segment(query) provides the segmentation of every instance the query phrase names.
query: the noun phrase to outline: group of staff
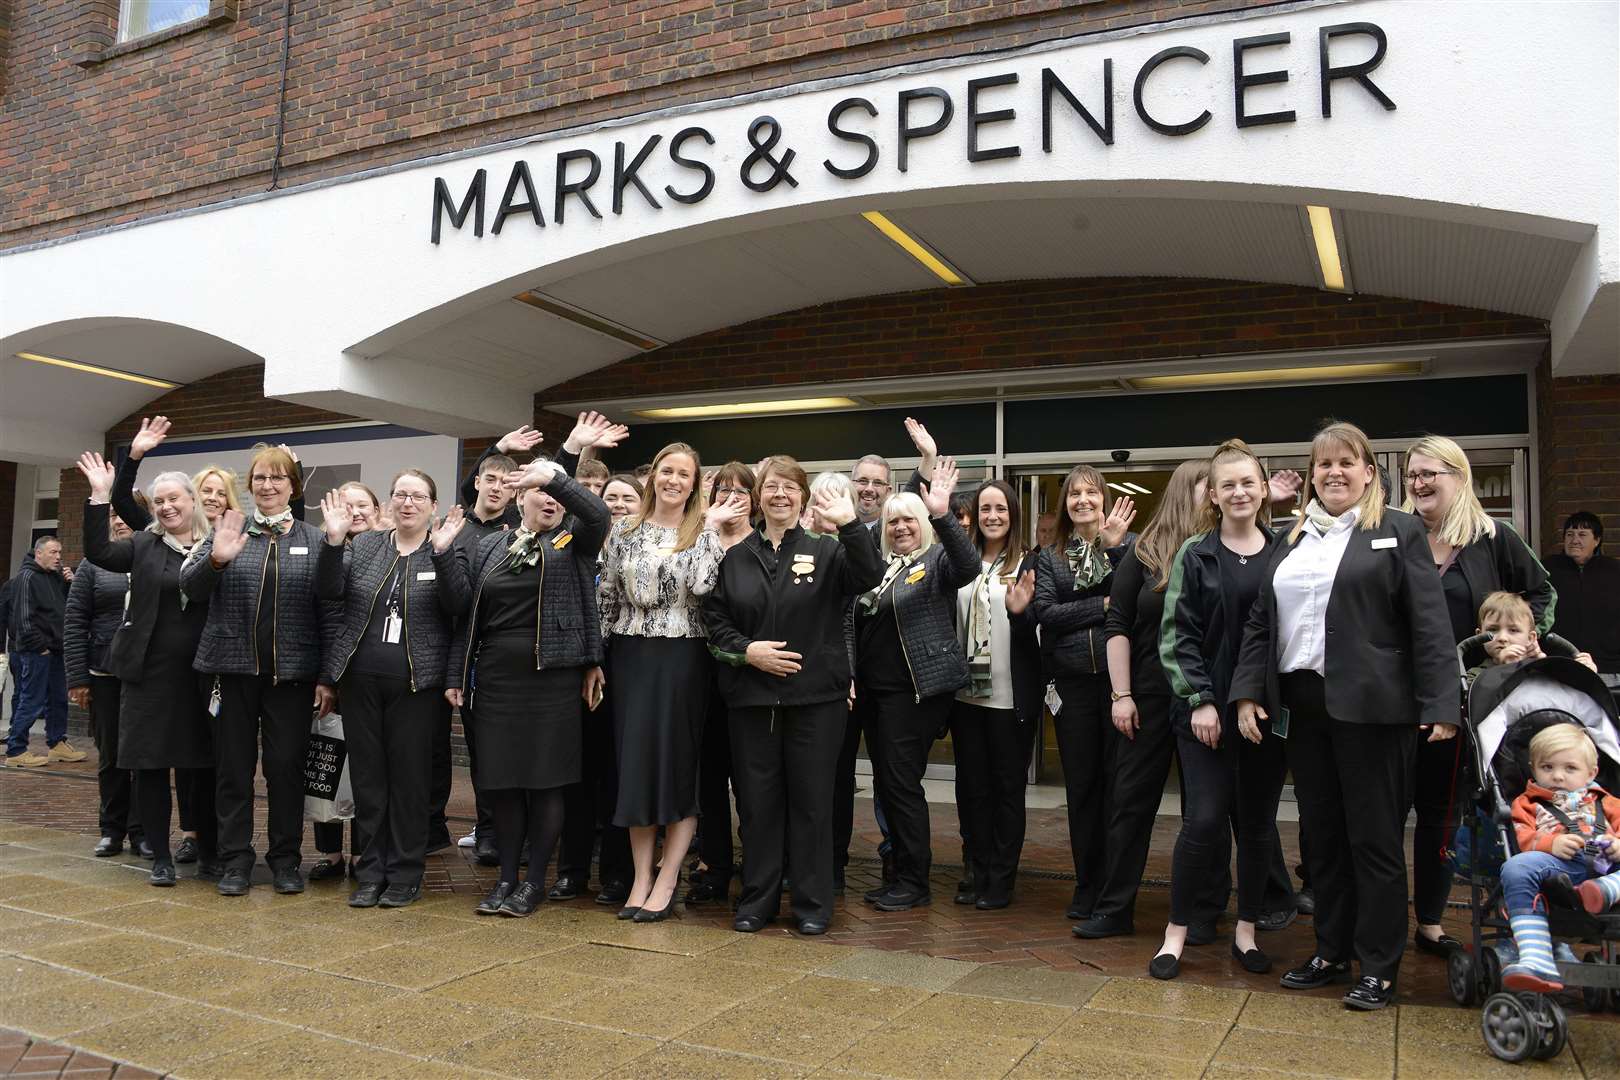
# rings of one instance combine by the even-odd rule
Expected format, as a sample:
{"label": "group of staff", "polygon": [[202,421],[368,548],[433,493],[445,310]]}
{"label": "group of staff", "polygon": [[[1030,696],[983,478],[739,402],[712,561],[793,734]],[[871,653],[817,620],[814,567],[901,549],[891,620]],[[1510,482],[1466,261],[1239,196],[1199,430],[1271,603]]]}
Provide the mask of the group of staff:
{"label": "group of staff", "polygon": [[[848,857],[855,746],[866,738],[884,842],[884,881],[865,897],[880,912],[930,904],[931,830],[922,781],[932,744],[949,731],[957,758],[957,802],[968,871],[955,899],[987,911],[1011,902],[1024,835],[1023,785],[1049,696],[1065,778],[1076,885],[1067,912],[1081,938],[1129,933],[1154,819],[1172,759],[1180,761],[1183,822],[1173,857],[1170,921],[1149,971],[1174,978],[1187,945],[1210,941],[1236,836],[1238,916],[1231,951],[1252,972],[1272,966],[1255,939],[1283,870],[1275,817],[1290,768],[1300,806],[1304,868],[1315,894],[1317,955],[1283,977],[1284,986],[1314,987],[1361,971],[1346,1003],[1375,1009],[1388,1000],[1404,944],[1406,876],[1401,827],[1414,800],[1419,812],[1417,946],[1441,954],[1456,946],[1439,924],[1450,881],[1438,854],[1456,811],[1439,798],[1454,775],[1458,696],[1454,652],[1485,593],[1517,590],[1550,620],[1554,593],[1533,553],[1479,507],[1465,455],[1450,439],[1427,437],[1406,454],[1407,510],[1392,509],[1367,437],[1351,423],[1329,423],[1313,440],[1308,476],[1274,476],[1240,439],[1178,467],[1139,537],[1134,505],[1085,464],[1063,481],[1051,543],[1026,548],[1017,490],[996,479],[958,496],[958,468],[919,422],[905,422],[922,463],[898,491],[881,457],[814,480],[785,455],[705,472],[696,449],[674,442],[637,474],[611,474],[599,459],[627,430],[585,413],[553,459],[512,460],[541,441],[526,427],[492,445],[444,516],[428,474],[404,468],[381,502],[360,484],[326,494],[320,529],[302,520],[302,472],[286,447],[258,447],[248,466],[252,510],[239,510],[228,473],[162,473],[147,485],[148,514],[133,499],[135,468],[169,431],[164,417],[145,421],[120,471],[87,453],[86,558],[128,578],[129,606],[107,664],[121,684],[116,765],[133,771],[141,821],[155,850],[153,884],[170,885],[168,769],[186,778],[202,868],[227,896],[248,891],[252,866],[252,774],[261,757],[269,798],[268,862],[277,891],[301,891],[302,770],[311,717],[341,704],[356,805],[354,906],[401,906],[420,894],[435,779],[434,746],[453,706],[463,717],[478,804],[477,857],[501,869],[480,913],[528,916],[546,896],[546,866],[560,842],[554,900],[580,895],[600,836],[601,901],[638,923],[671,915],[690,845],[700,854],[686,902],[725,898],[734,872],[728,789],[734,790],[745,858],[733,926],[752,933],[778,917],[785,887],[801,934],[826,932]],[[1291,530],[1270,529],[1272,502],[1300,496]],[[138,532],[116,539],[113,512]]]}

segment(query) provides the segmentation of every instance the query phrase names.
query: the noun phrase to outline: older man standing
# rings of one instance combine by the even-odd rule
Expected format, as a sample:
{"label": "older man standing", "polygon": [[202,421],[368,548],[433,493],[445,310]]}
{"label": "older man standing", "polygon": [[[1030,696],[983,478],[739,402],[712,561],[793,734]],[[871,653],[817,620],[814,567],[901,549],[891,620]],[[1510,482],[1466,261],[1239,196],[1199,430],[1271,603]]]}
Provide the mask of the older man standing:
{"label": "older man standing", "polygon": [[1588,511],[1578,511],[1567,518],[1562,531],[1563,552],[1546,557],[1545,566],[1557,594],[1553,631],[1591,654],[1600,672],[1620,672],[1620,560],[1602,554],[1603,526],[1600,517]]}
{"label": "older man standing", "polygon": [[[9,591],[11,654],[10,667],[17,684],[6,752],[6,766],[37,767],[53,762],[76,762],[85,760],[86,754],[73,748],[67,737],[67,690],[63,649],[65,610],[69,584],[61,565],[61,544],[53,535],[38,538],[30,555],[26,556]],[[29,752],[30,728],[41,714],[46,718],[47,755]]]}

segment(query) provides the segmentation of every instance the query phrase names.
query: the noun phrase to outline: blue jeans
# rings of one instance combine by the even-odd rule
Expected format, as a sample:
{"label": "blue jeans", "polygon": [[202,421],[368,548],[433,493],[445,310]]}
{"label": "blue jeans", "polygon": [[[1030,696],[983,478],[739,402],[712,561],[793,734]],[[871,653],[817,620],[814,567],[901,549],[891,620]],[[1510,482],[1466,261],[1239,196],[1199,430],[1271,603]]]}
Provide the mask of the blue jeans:
{"label": "blue jeans", "polygon": [[[1509,916],[1529,914],[1533,912],[1544,881],[1558,873],[1567,874],[1574,885],[1598,876],[1588,866],[1582,857],[1566,861],[1543,852],[1532,851],[1518,854],[1507,859],[1501,873],[1505,907]],[[1542,911],[1547,907],[1543,902]]]}
{"label": "blue jeans", "polygon": [[16,680],[13,712],[7,739],[7,756],[16,756],[28,751],[30,728],[42,714],[46,720],[47,745],[53,747],[64,740],[67,734],[68,702],[63,652],[53,651],[48,653],[10,653],[10,668]]}

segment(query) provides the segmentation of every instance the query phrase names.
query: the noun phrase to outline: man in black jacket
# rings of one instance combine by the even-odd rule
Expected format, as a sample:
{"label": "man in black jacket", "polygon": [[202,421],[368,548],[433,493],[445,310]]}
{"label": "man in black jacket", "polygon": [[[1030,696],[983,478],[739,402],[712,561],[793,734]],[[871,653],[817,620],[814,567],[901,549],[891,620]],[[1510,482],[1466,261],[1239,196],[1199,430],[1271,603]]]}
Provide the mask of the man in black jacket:
{"label": "man in black jacket", "polygon": [[1563,553],[1548,556],[1544,563],[1558,597],[1553,632],[1591,654],[1600,672],[1620,672],[1620,560],[1602,554],[1603,525],[1598,515],[1581,510],[1568,517],[1562,531]]}
{"label": "man in black jacket", "polygon": [[[12,665],[17,687],[7,744],[6,761],[7,766],[38,767],[53,761],[76,762],[86,758],[67,741],[67,693],[63,650],[65,607],[69,585],[61,570],[61,544],[53,535],[38,538],[30,555],[25,557],[11,586],[9,630],[13,648]],[[46,718],[47,756],[29,752],[29,736],[32,723],[42,715]]]}

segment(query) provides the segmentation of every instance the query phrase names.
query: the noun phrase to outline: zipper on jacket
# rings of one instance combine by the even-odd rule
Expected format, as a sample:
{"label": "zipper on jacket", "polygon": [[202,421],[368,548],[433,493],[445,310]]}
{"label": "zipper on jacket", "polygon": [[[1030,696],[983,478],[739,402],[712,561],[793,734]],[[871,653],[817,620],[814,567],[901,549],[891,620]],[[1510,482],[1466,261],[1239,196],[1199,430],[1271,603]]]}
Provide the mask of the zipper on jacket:
{"label": "zipper on jacket", "polygon": [[900,642],[902,652],[914,690],[914,704],[920,704],[920,692],[909,656],[909,652],[906,646],[904,634],[899,615],[900,606],[896,588],[902,576],[897,574],[890,588],[891,603],[893,608],[896,622],[897,636]]}
{"label": "zipper on jacket", "polygon": [[[407,662],[409,688],[411,693],[417,693],[417,688],[414,676],[414,665],[409,651],[408,608],[410,582],[409,555],[399,555],[396,545],[396,559],[403,563],[401,567],[401,581],[402,605],[401,626],[402,642]],[[431,542],[425,538],[423,542]]]}
{"label": "zipper on jacket", "polygon": [[275,564],[275,576],[272,595],[273,602],[272,619],[272,686],[279,685],[279,662],[276,639],[278,635],[279,600],[279,549],[274,536],[272,536],[270,552]]}
{"label": "zipper on jacket", "polygon": [[[335,675],[339,678],[345,673],[369,627],[377,598],[380,594],[382,586],[390,574],[386,572],[374,592],[367,609],[367,619],[347,656]],[[408,667],[410,671],[411,691],[415,693],[414,672],[411,668],[407,642],[406,656]],[[408,605],[408,591],[405,598]],[[396,560],[399,558],[396,547]],[[402,585],[402,589],[406,588],[407,583]],[[390,572],[394,569],[390,566]]]}
{"label": "zipper on jacket", "polygon": [[[253,622],[254,634],[254,672],[256,676],[262,674],[259,657],[261,652],[257,638],[259,613],[262,609],[262,598],[269,567],[269,552],[266,553],[266,562],[261,565],[261,579],[255,605],[255,613]],[[271,550],[273,550],[274,546],[272,537]]]}
{"label": "zipper on jacket", "polygon": [[[765,574],[768,585],[766,592],[767,601],[770,606],[770,637],[764,640],[782,640],[776,637],[776,621],[777,607],[776,598],[777,578],[772,573],[761,551],[756,547],[749,545]],[[779,693],[771,711],[770,730],[774,731],[775,708],[781,705]],[[779,568],[781,559],[781,546],[779,544],[776,548]],[[760,533],[762,543],[769,543],[762,532]]]}
{"label": "zipper on jacket", "polygon": [[1098,667],[1095,654],[1093,629],[1088,627],[1087,630],[1088,652],[1090,659],[1090,664],[1093,674],[1099,673]]}
{"label": "zipper on jacket", "polygon": [[467,644],[464,654],[461,687],[465,699],[470,689],[467,685],[471,659],[477,632],[476,615],[477,609],[485,582],[494,571],[484,571],[477,584],[472,605],[468,615],[468,633]]}
{"label": "zipper on jacket", "polygon": [[[538,673],[541,669],[541,642],[543,623],[543,594],[545,559],[542,550],[538,554],[537,563],[538,579],[537,588],[537,603],[535,653],[535,669]],[[537,546],[539,541],[537,537]]]}

